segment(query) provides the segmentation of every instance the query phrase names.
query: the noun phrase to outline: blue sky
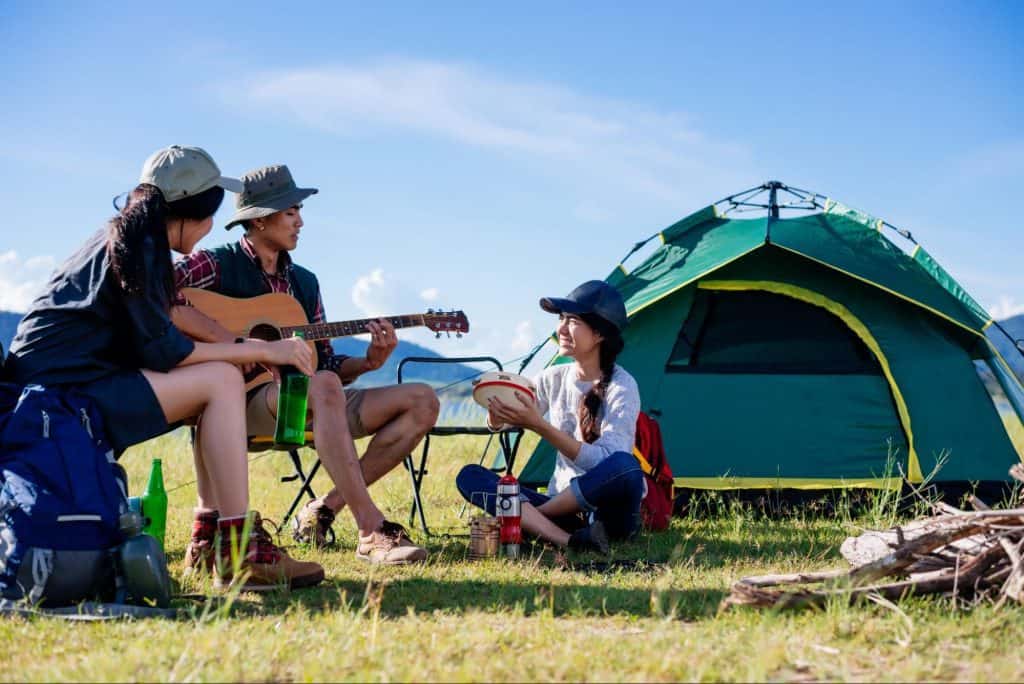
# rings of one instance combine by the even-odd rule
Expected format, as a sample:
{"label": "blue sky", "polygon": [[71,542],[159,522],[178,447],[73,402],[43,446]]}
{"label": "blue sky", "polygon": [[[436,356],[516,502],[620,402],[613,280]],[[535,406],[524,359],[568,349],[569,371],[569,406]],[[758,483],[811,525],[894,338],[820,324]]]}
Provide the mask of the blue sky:
{"label": "blue sky", "polygon": [[[0,196],[6,218],[0,242],[0,309],[22,309],[48,272],[111,214],[110,197],[135,185],[143,158],[168,143],[206,147],[229,176],[269,163],[288,163],[299,184],[321,188],[304,209],[305,226],[295,258],[319,274],[331,320],[440,307],[465,309],[475,329],[465,340],[430,343],[442,353],[488,353],[510,359],[544,336],[553,321],[535,305],[541,295],[561,295],[583,280],[605,276],[634,242],[721,197],[774,178],[833,197],[907,229],[999,318],[1024,311],[1019,199],[1024,181],[1024,5],[1015,2],[795,3],[395,3],[381,9],[368,3],[176,3],[164,10],[137,3],[0,3],[0,58],[4,105],[0,110]],[[208,246],[235,236],[219,228],[232,211],[226,202]],[[408,331],[403,337],[423,344],[427,334]]]}

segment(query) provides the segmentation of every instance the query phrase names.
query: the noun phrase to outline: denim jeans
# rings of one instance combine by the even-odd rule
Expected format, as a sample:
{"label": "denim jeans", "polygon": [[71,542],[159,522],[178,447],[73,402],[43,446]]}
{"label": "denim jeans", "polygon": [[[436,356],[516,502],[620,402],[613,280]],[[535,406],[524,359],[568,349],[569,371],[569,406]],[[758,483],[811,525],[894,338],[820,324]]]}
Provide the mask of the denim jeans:
{"label": "denim jeans", "polygon": [[[640,506],[644,491],[644,477],[638,462],[634,456],[625,452],[616,452],[585,473],[571,480],[570,489],[582,512],[602,521],[611,539],[626,539],[635,534],[640,525]],[[494,515],[498,474],[480,465],[466,465],[457,475],[456,486],[466,500]],[[530,488],[520,487],[520,499],[537,507],[551,498]],[[570,532],[586,523],[582,518],[575,515],[551,519],[558,525]]]}

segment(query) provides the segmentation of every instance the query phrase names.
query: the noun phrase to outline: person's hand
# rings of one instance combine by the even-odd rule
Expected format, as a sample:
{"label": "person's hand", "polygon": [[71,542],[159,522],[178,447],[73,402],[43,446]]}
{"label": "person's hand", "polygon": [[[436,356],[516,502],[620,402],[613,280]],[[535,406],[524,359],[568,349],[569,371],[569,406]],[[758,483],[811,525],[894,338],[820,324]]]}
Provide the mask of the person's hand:
{"label": "person's hand", "polygon": [[[314,372],[312,352],[307,342],[300,338],[296,337],[287,339],[267,342],[265,348],[266,354],[263,362],[276,366],[293,366],[303,373],[311,376]],[[275,371],[275,379],[279,376]]]}
{"label": "person's hand", "polygon": [[538,411],[536,404],[521,392],[515,392],[515,403],[506,403],[496,397],[491,397],[488,401],[489,417],[494,425],[504,423],[529,429],[536,431],[537,426],[541,424],[544,420]]}
{"label": "person's hand", "polygon": [[386,319],[369,320],[366,327],[371,336],[371,342],[366,353],[366,371],[378,370],[387,360],[396,347],[398,342],[393,325]]}

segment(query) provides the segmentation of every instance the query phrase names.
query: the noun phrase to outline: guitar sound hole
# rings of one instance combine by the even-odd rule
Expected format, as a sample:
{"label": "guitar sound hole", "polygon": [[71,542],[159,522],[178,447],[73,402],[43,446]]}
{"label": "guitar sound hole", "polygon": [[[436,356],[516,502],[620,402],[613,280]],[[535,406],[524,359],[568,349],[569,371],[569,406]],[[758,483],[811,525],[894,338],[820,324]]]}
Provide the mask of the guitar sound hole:
{"label": "guitar sound hole", "polygon": [[279,329],[274,326],[267,324],[258,324],[251,329],[248,336],[252,338],[268,341],[275,341],[281,339],[281,334]]}

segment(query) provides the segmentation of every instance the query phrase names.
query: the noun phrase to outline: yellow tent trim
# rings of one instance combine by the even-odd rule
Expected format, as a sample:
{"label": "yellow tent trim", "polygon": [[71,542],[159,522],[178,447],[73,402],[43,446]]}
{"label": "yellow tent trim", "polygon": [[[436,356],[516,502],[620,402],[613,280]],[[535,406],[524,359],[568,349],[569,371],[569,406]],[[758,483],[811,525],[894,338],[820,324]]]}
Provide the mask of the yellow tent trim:
{"label": "yellow tent trim", "polygon": [[631,318],[636,314],[684,288],[708,274],[713,272],[765,246],[765,243],[760,243],[752,248],[704,271],[690,279],[674,287],[652,300],[647,302],[633,310],[627,312],[627,318]]}
{"label": "yellow tent trim", "polygon": [[617,265],[619,269],[620,269],[624,276],[628,276],[630,274],[629,273],[628,269],[624,266],[625,265],[621,263]]}
{"label": "yellow tent trim", "polygon": [[911,259],[915,258],[917,254],[922,248],[920,244],[915,244],[911,254]]}
{"label": "yellow tent trim", "polygon": [[840,268],[827,262],[808,255],[804,253],[777,243],[771,243],[775,246],[820,264],[858,280],[878,288],[896,297],[925,309],[937,316],[977,336],[984,338],[982,333],[919,301],[897,292],[885,286],[853,273]]}
{"label": "yellow tent trim", "polygon": [[875,355],[878,360],[892,392],[900,420],[907,437],[909,454],[907,477],[912,482],[922,482],[923,478],[914,444],[914,439],[908,407],[890,368],[888,361],[880,346],[865,324],[844,306],[816,292],[790,284],[773,281],[721,281],[707,280],[697,284],[700,289],[745,291],[750,290],[761,290],[788,296],[825,309],[842,320],[868,347]]}
{"label": "yellow tent trim", "polygon": [[984,325],[982,328],[982,331],[987,331],[988,328],[992,326],[995,321],[993,320],[995,319],[990,318]]}
{"label": "yellow tent trim", "polygon": [[674,486],[695,489],[718,490],[747,489],[771,489],[788,488],[809,490],[843,488],[862,488],[898,490],[902,485],[899,477],[881,478],[850,478],[828,479],[809,478],[737,477],[722,476],[724,477],[678,477],[674,479]]}
{"label": "yellow tent trim", "polygon": [[1024,393],[1024,385],[1016,375],[1000,352],[990,340],[986,336],[985,340],[990,350],[1009,376]]}
{"label": "yellow tent trim", "polygon": [[878,232],[882,232],[884,227],[884,221],[881,219],[876,219],[875,223],[875,227]]}

